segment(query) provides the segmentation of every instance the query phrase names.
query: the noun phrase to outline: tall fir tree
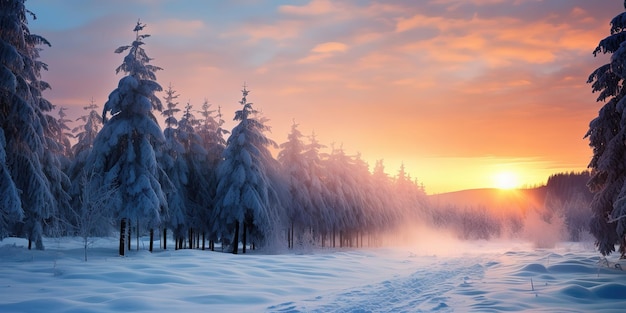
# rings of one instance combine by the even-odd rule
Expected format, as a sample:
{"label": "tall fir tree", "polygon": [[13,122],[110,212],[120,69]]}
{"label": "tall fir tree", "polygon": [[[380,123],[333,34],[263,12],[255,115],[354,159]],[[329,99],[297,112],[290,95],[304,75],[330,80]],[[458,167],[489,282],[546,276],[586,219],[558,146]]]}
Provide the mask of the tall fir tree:
{"label": "tall fir tree", "polygon": [[82,107],[88,113],[79,117],[75,120],[82,122],[80,125],[72,129],[72,132],[77,141],[72,147],[71,153],[75,159],[82,154],[88,155],[92,148],[96,137],[99,131],[102,127],[103,122],[101,114],[98,111],[98,106],[92,98],[90,101],[89,105]]}
{"label": "tall fir tree", "polygon": [[63,163],[63,168],[66,169],[69,165],[70,160],[73,159],[72,147],[70,139],[74,137],[68,124],[73,121],[66,119],[67,115],[65,112],[66,108],[62,107],[58,109],[58,121],[59,131],[57,135],[57,142],[61,143],[62,149],[62,156],[64,156]]}
{"label": "tall fir tree", "polygon": [[187,210],[185,200],[186,195],[185,188],[188,182],[188,168],[184,157],[185,149],[179,140],[178,127],[178,121],[175,114],[181,111],[177,107],[178,103],[176,100],[178,96],[170,84],[165,92],[165,109],[161,112],[165,119],[165,125],[164,134],[165,140],[164,151],[160,162],[169,178],[172,183],[172,188],[166,192],[168,201],[169,213],[166,220],[163,234],[166,240],[166,229],[171,228],[174,233],[174,238],[178,248],[178,243],[183,241],[181,240],[186,237],[187,227]]}
{"label": "tall fir tree", "polygon": [[[60,144],[55,140],[54,133],[59,122],[49,114],[55,107],[43,97],[42,92],[50,87],[48,83],[41,80],[41,70],[47,70],[47,65],[39,60],[39,45],[50,45],[47,39],[29,32],[27,14],[35,18],[34,14],[25,8],[24,0],[7,0],[0,2],[0,127],[3,131],[4,157],[2,168],[7,182],[6,203],[10,205],[2,209],[6,216],[23,217],[9,221],[12,228],[11,232],[24,236],[29,240],[29,249],[33,241],[38,249],[44,249],[42,238],[44,232],[53,233],[51,226],[58,225],[54,219],[60,206],[68,205],[69,197],[66,190],[70,181],[62,171],[58,153]],[[21,191],[19,200],[14,198],[13,189]]]}
{"label": "tall fir tree", "polygon": [[106,204],[120,224],[120,237],[119,254],[125,255],[126,226],[133,222],[150,230],[151,234],[154,228],[160,226],[162,215],[167,213],[167,199],[161,185],[172,184],[156,160],[164,140],[163,134],[152,111],[162,111],[162,105],[155,93],[163,89],[156,81],[155,72],[162,69],[150,64],[150,59],[143,48],[143,40],[150,35],[140,33],[146,25],[138,22],[133,30],[137,34],[131,45],[119,47],[114,53],[128,52],[122,64],[116,69],[117,74],[121,71],[128,74],[119,81],[118,87],[110,95],[104,106],[102,117],[104,124],[97,136],[87,162],[87,173],[94,173],[88,187],[95,190],[104,186],[110,186],[116,190]]}
{"label": "tall fir tree", "polygon": [[326,174],[322,158],[320,154],[320,150],[326,147],[317,140],[314,131],[308,138],[310,142],[303,147],[303,155],[306,162],[306,170],[308,174],[309,182],[307,183],[308,193],[310,197],[311,205],[311,210],[310,214],[312,221],[313,232],[319,234],[321,238],[322,245],[324,245],[326,237],[332,230],[327,222],[333,219],[334,213],[329,205],[329,192],[325,184]]}
{"label": "tall fir tree", "polygon": [[206,153],[205,160],[199,163],[205,162],[205,165],[198,165],[200,170],[192,170],[193,173],[199,173],[208,186],[209,191],[194,195],[200,198],[193,201],[201,205],[208,203],[208,205],[201,210],[199,215],[202,221],[203,227],[208,236],[210,249],[214,249],[214,242],[219,239],[218,229],[215,227],[216,223],[214,214],[212,213],[215,207],[216,192],[218,180],[217,175],[217,168],[223,159],[222,155],[226,145],[226,140],[224,137],[231,132],[223,128],[225,121],[223,120],[220,107],[216,110],[212,110],[209,101],[205,99],[199,112],[201,119],[190,119],[196,135],[200,138],[200,142]]}
{"label": "tall fir tree", "polygon": [[283,174],[286,178],[290,195],[290,203],[286,203],[288,216],[290,224],[289,235],[289,245],[293,249],[295,233],[295,227],[299,228],[299,236],[306,229],[312,228],[312,215],[313,209],[312,198],[309,193],[311,181],[308,170],[307,161],[304,155],[304,144],[302,141],[303,134],[297,129],[298,125],[294,120],[288,137],[288,141],[280,145],[281,150],[278,155],[278,160],[282,166]]}
{"label": "tall fir tree", "polygon": [[213,242],[215,239],[209,227],[210,212],[213,211],[215,191],[215,184],[211,184],[211,180],[215,177],[215,167],[211,167],[208,160],[208,153],[204,146],[201,136],[196,133],[196,127],[199,122],[192,113],[192,105],[188,102],[178,125],[178,137],[184,149],[183,157],[188,167],[188,182],[185,188],[186,192],[185,203],[187,210],[188,225],[190,228],[190,236],[195,232],[203,236],[202,242],[204,247],[205,239],[208,232],[211,241],[210,246],[213,250]]}
{"label": "tall fir tree", "polygon": [[626,114],[625,110],[626,102],[626,90],[624,86],[626,79],[626,12],[622,12],[610,21],[610,35],[600,41],[593,54],[611,54],[609,63],[599,67],[589,76],[588,83],[591,83],[593,92],[598,92],[597,102],[605,102],[599,111],[598,116],[591,121],[585,137],[589,139],[590,146],[593,150],[593,156],[589,164],[592,172],[588,185],[595,194],[591,204],[592,216],[590,223],[590,231],[596,239],[595,243],[600,253],[608,255],[615,251],[615,244],[621,242],[621,251],[623,257],[626,244],[623,239],[626,234],[626,161]]}
{"label": "tall fir tree", "polygon": [[241,110],[236,111],[234,120],[239,122],[233,129],[223,154],[224,159],[218,167],[218,178],[216,206],[214,213],[215,228],[223,238],[230,238],[233,246],[232,253],[237,254],[240,240],[240,231],[245,254],[247,232],[254,233],[257,240],[263,241],[269,238],[272,232],[277,230],[280,223],[272,207],[271,199],[275,194],[270,177],[271,157],[268,147],[277,145],[264,134],[269,128],[256,118],[257,112],[247,100],[249,92],[245,86],[242,91]]}
{"label": "tall fir tree", "polygon": [[103,123],[101,115],[98,111],[98,106],[92,98],[89,105],[82,107],[87,113],[77,118],[76,121],[83,122],[71,130],[77,140],[75,144],[71,147],[71,153],[73,157],[67,172],[71,182],[69,193],[71,197],[71,208],[74,214],[65,220],[70,226],[76,228],[78,224],[77,217],[80,216],[80,212],[84,206],[82,198],[83,193],[88,174],[84,172],[88,156],[92,150],[95,139]]}

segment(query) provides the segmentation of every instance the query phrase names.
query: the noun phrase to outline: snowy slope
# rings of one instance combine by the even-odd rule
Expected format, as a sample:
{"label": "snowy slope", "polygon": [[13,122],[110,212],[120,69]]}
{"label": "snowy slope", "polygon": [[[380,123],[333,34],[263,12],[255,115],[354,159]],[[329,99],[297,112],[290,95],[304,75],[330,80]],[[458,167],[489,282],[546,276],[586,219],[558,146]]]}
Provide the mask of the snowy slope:
{"label": "snowy slope", "polygon": [[89,262],[84,262],[80,240],[71,238],[57,240],[47,239],[45,251],[28,251],[24,239],[7,238],[0,243],[0,312],[201,312],[488,312],[516,311],[575,312],[621,312],[626,305],[626,273],[612,267],[617,257],[609,257],[609,269],[590,244],[564,243],[551,250],[538,250],[524,242],[471,242],[457,243],[446,250],[413,247],[348,250],[319,250],[309,253],[262,254],[258,252],[242,255],[195,250],[157,251],[151,254],[145,250],[133,251],[125,258],[116,256],[116,239],[99,239],[89,251]]}

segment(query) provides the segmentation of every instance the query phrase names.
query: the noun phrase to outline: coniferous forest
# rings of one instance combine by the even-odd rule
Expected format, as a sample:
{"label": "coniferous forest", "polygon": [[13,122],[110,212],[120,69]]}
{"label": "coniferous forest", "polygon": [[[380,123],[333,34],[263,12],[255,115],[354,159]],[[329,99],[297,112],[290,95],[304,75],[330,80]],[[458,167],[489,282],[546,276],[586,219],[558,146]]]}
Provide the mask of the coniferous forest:
{"label": "coniferous forest", "polygon": [[[179,95],[171,83],[164,88],[158,80],[159,67],[152,63],[148,50],[150,36],[141,21],[129,30],[130,43],[114,50],[122,62],[115,70],[121,78],[102,106],[93,100],[86,105],[74,128],[63,109],[46,100],[44,92],[51,87],[41,79],[41,72],[47,70],[47,65],[39,56],[39,50],[51,44],[45,38],[29,32],[28,23],[31,13],[21,0],[9,0],[0,3],[0,238],[16,236],[28,239],[29,248],[44,249],[42,236],[76,236],[84,238],[86,247],[90,237],[119,236],[119,255],[137,246],[132,239],[149,235],[151,252],[156,238],[174,238],[175,248],[160,239],[161,249],[196,248],[214,250],[217,243],[222,251],[238,253],[259,247],[310,245],[321,247],[360,247],[380,244],[383,236],[403,228],[427,226],[447,229],[463,239],[484,239],[520,233],[527,218],[534,214],[547,224],[560,223],[569,240],[579,240],[589,229],[591,194],[585,186],[589,176],[588,172],[553,175],[539,190],[543,195],[542,206],[520,211],[497,211],[480,207],[439,206],[431,204],[423,186],[402,167],[392,176],[387,173],[382,159],[371,167],[360,156],[347,154],[341,145],[325,145],[317,140],[314,133],[304,135],[295,121],[281,144],[269,138],[267,119],[256,108],[252,101],[254,94],[244,85],[241,91],[239,111],[223,112],[206,101],[200,108],[178,102]],[[237,123],[231,130],[224,129],[224,121],[231,118]],[[618,241],[617,235],[610,235],[610,245]],[[159,114],[165,125],[158,124]]]}

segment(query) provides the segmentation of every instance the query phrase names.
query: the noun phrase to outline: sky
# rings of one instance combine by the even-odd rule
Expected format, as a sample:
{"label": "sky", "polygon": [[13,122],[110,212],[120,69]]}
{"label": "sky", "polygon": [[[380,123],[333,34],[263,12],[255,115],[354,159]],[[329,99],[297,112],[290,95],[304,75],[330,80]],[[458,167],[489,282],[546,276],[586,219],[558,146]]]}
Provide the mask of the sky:
{"label": "sky", "polygon": [[154,65],[164,68],[157,73],[157,80],[164,88],[171,84],[179,95],[180,109],[188,102],[199,110],[205,99],[221,109],[230,130],[244,83],[251,92],[248,99],[269,121],[269,137],[278,143],[284,142],[294,121],[306,136],[312,134],[327,147],[342,147],[348,154],[359,155],[373,167],[376,160],[383,159],[387,173],[396,175],[401,165],[432,194],[465,189],[505,186],[527,187],[543,184],[552,173],[586,170],[592,154],[584,135],[603,103],[598,103],[586,79],[593,70],[608,61],[608,56],[591,54],[600,40],[609,35],[609,21],[625,9],[619,0],[384,0],[293,0],[178,1],[170,0],[28,0],[25,5],[38,16],[28,24],[31,31],[48,39],[52,47],[44,47],[40,57],[50,68],[42,77],[53,87],[43,95],[58,107],[67,107],[68,118],[77,118],[92,98],[102,107],[122,76],[114,73],[124,56],[113,53],[117,47],[130,44],[135,37],[132,31],[138,19],[147,25],[143,32],[151,35],[144,46]]}

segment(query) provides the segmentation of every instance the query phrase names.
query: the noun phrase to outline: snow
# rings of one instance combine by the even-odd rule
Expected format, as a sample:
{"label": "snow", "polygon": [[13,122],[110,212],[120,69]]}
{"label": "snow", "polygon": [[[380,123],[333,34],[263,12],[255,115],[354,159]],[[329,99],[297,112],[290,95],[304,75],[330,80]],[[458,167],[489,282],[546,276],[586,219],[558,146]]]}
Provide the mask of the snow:
{"label": "snow", "polygon": [[117,257],[117,238],[97,239],[88,250],[89,261],[83,261],[82,238],[45,239],[46,251],[27,250],[25,239],[7,238],[0,243],[0,312],[197,312],[201,311],[228,312],[497,312],[505,311],[550,312],[620,312],[626,305],[626,273],[614,267],[618,256],[602,259],[590,243],[561,243],[552,249],[535,249],[532,244],[520,241],[470,241],[418,247],[339,249],[309,249],[284,251],[280,254],[268,254],[258,251],[243,255],[196,250],[158,250],[150,254],[145,247],[148,243],[141,240],[142,250],[129,252],[126,257]]}

